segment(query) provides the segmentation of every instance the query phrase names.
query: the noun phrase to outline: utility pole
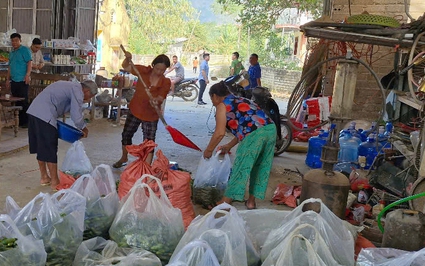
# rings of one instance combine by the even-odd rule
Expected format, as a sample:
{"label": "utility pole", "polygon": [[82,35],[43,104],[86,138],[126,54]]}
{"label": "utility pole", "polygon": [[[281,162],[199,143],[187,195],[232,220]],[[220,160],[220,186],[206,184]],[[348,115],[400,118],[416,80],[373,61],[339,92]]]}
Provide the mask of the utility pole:
{"label": "utility pole", "polygon": [[248,26],[248,31],[247,36],[248,34],[247,49],[247,54],[249,58],[250,52],[250,26]]}
{"label": "utility pole", "polygon": [[[189,47],[190,41],[193,34],[193,33],[198,21],[199,21],[199,18],[201,14],[202,10],[199,11],[199,12],[196,20],[193,27],[192,28],[191,33],[188,40],[186,47]],[[183,57],[185,50],[183,50],[181,57]]]}
{"label": "utility pole", "polygon": [[324,0],[323,3],[323,15],[326,16],[331,16],[332,1],[330,0]]}

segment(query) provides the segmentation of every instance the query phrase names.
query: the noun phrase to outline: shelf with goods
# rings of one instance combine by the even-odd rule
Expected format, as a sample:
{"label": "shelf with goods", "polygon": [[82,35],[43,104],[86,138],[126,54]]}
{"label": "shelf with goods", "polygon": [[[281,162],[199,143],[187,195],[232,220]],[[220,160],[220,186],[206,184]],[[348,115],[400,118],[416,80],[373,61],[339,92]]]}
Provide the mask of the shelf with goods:
{"label": "shelf with goods", "polygon": [[[111,79],[104,79],[101,83],[100,90],[105,90],[96,97],[97,101],[94,104],[94,106],[108,108],[104,113],[109,113],[109,118],[114,119],[116,123],[120,123],[120,120],[123,113],[123,109],[127,107],[131,99],[134,92],[135,81],[126,73],[121,72],[121,76],[120,73]],[[110,94],[106,89],[112,89],[112,93]],[[116,112],[116,115],[113,114]],[[122,94],[125,93],[125,95]]]}
{"label": "shelf with goods", "polygon": [[[69,72],[89,73],[93,74],[95,69],[96,61],[96,49],[89,40],[84,44],[79,44],[79,40],[70,38],[71,39],[52,39],[51,41],[45,40],[41,48],[41,51],[45,62],[45,66],[42,70],[42,72],[54,73]],[[0,45],[0,69],[5,68],[4,65],[8,60],[8,54],[13,48],[9,43]],[[31,46],[29,42],[21,45]]]}
{"label": "shelf with goods", "polygon": [[[96,59],[95,48],[91,46],[88,48],[85,46],[81,48],[75,46],[77,44],[71,44],[74,46],[65,47],[55,47],[45,46],[41,48],[42,50],[44,62],[44,67],[41,72],[46,73],[52,73],[54,74],[66,72],[66,73],[75,72],[80,73],[93,74],[96,66]],[[8,54],[11,50],[13,46],[3,45],[0,48],[0,70],[7,70],[8,66]],[[49,42],[46,40],[45,44]]]}
{"label": "shelf with goods", "polygon": [[[87,44],[79,45],[78,40],[70,39],[66,40],[59,40],[45,41],[41,51],[43,55],[44,62],[44,66],[39,73],[32,73],[29,91],[29,99],[30,101],[36,97],[43,89],[55,81],[64,80],[73,80],[76,78],[79,82],[89,77],[90,74],[94,75],[96,63],[95,55],[95,47],[87,40]],[[12,50],[12,46],[3,45],[0,49],[2,50],[0,58],[0,70],[7,72],[8,64],[8,53]],[[94,118],[94,112],[91,112],[91,118]]]}
{"label": "shelf with goods", "polygon": [[64,48],[43,47],[44,54],[45,68],[50,67],[52,68],[50,72],[56,73],[61,72],[68,72],[89,73],[93,74],[95,69],[96,61],[95,57],[95,53],[84,49],[72,48],[62,47]]}
{"label": "shelf with goods", "polygon": [[7,69],[6,71],[2,70],[0,70],[0,96],[4,95],[5,94],[10,94],[10,90],[6,90],[6,86],[5,86],[7,75]]}
{"label": "shelf with goods", "polygon": [[[7,72],[8,66],[9,55],[8,50],[12,47],[6,46],[0,46],[0,71],[4,71],[5,69]],[[4,48],[8,49],[5,52]]]}
{"label": "shelf with goods", "polygon": [[45,65],[48,66],[55,66],[59,67],[61,66],[65,67],[70,66],[92,66],[96,64],[54,64],[50,62],[45,62]]}

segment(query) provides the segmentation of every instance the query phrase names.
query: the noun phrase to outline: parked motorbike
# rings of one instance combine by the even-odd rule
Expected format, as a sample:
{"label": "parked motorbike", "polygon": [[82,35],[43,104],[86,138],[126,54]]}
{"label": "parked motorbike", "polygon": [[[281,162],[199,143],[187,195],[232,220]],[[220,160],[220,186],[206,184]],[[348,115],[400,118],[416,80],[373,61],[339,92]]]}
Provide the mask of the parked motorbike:
{"label": "parked motorbike", "polygon": [[197,84],[197,78],[186,78],[188,79],[184,79],[175,85],[175,88],[173,97],[181,97],[183,100],[188,101],[194,101],[198,96],[199,92],[199,88]]}
{"label": "parked motorbike", "polygon": [[[264,87],[256,87],[249,92],[252,94],[251,100],[253,101],[263,109],[266,113],[274,122],[276,126],[277,132],[277,137],[275,149],[275,156],[279,155],[285,151],[289,146],[292,140],[292,132],[287,122],[287,118],[280,114],[279,108],[277,104],[273,98],[268,88]],[[248,80],[249,80],[246,73],[242,73],[237,75],[226,78],[224,81],[230,92],[235,95],[246,98],[248,92],[243,88],[249,84]]]}

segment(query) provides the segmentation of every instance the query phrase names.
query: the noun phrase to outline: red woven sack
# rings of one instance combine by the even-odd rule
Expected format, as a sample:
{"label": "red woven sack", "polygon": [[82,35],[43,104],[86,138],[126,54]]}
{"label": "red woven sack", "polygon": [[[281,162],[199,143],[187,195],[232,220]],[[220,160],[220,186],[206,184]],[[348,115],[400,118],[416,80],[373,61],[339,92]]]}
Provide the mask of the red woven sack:
{"label": "red woven sack", "polygon": [[[178,208],[181,210],[185,228],[187,228],[191,222],[195,218],[195,214],[191,198],[191,189],[190,182],[191,178],[190,173],[182,171],[177,170],[173,170],[169,168],[169,161],[160,149],[156,153],[156,160],[152,163],[153,175],[160,179],[165,192],[174,208]],[[159,189],[156,182],[152,182],[148,184],[156,194],[159,195]]]}
{"label": "red woven sack", "polygon": [[126,195],[130,190],[136,181],[144,174],[148,174],[153,175],[152,168],[150,164],[145,161],[149,153],[153,152],[157,144],[151,140],[146,140],[139,145],[132,145],[126,146],[128,152],[134,156],[138,158],[129,164],[122,173],[120,178],[120,182],[118,188],[118,194],[120,199]]}
{"label": "red woven sack", "polygon": [[61,171],[59,171],[59,177],[60,183],[56,186],[56,190],[68,189],[72,186],[76,179],[71,175],[65,173]]}

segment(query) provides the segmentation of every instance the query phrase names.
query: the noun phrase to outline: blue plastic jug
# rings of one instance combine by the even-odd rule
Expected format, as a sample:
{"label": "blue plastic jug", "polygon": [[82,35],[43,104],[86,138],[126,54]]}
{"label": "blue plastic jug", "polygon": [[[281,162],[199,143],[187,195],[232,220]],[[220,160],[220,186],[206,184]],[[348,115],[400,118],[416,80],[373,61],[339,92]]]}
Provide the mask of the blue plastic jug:
{"label": "blue plastic jug", "polygon": [[350,131],[352,135],[353,136],[361,140],[361,131],[358,131],[356,128],[356,122],[352,121],[348,127],[349,128],[344,129],[340,131],[340,135],[339,136],[340,138],[344,136],[344,134],[348,131]]}
{"label": "blue plastic jug", "polygon": [[392,122],[388,121],[385,126],[385,133],[384,133],[388,138],[391,135],[393,130],[393,126]]}
{"label": "blue plastic jug", "polygon": [[325,144],[327,140],[328,134],[328,132],[323,131],[325,130],[320,130],[320,132],[318,136],[311,137],[308,142],[308,150],[307,155],[305,161],[306,165],[312,168],[320,168],[322,167],[322,163],[320,159],[321,157],[322,148]]}
{"label": "blue plastic jug", "polygon": [[372,122],[371,128],[370,128],[367,130],[363,130],[361,133],[361,139],[364,143],[366,141],[368,136],[375,131],[376,126],[376,122]]}
{"label": "blue plastic jug", "polygon": [[[390,148],[391,144],[388,141],[388,137],[389,136],[385,135],[385,128],[382,126],[381,125],[378,131],[378,142],[385,148]],[[383,149],[382,152],[380,153],[383,153]]]}
{"label": "blue plastic jug", "polygon": [[339,153],[338,154],[338,161],[341,162],[357,162],[358,158],[358,155],[359,139],[353,136],[350,131],[347,131],[342,138],[339,139],[340,149]]}
{"label": "blue plastic jug", "polygon": [[370,169],[372,165],[375,158],[381,150],[382,149],[382,145],[378,142],[377,144],[376,139],[376,134],[370,134],[366,141],[360,144],[358,150],[359,161],[360,167],[364,168],[365,169]]}

